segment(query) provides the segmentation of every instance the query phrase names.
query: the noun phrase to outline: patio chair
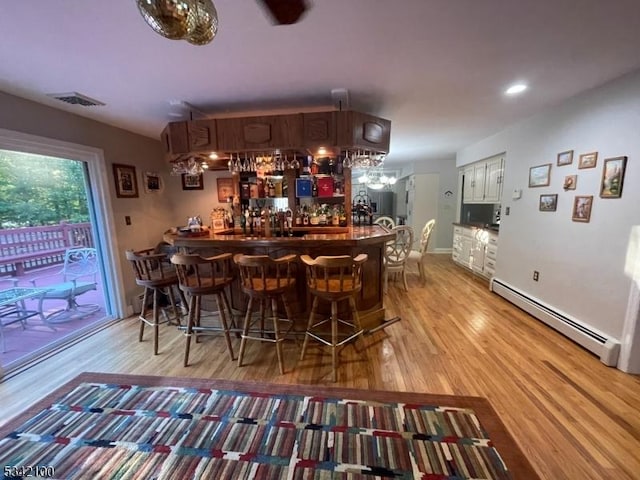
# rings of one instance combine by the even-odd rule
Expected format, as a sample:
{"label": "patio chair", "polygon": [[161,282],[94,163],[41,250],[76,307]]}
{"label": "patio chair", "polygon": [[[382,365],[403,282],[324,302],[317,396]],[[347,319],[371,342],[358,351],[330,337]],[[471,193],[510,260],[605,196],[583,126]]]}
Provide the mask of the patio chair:
{"label": "patio chair", "polygon": [[[62,269],[54,274],[40,276],[31,280],[32,285],[48,289],[40,298],[38,308],[44,321],[50,323],[57,323],[84,318],[98,311],[101,307],[96,304],[79,304],[77,300],[80,296],[92,290],[97,290],[98,262],[96,248],[68,248],[65,253]],[[66,301],[66,307],[45,314],[43,303],[50,300],[61,300]],[[58,277],[62,281],[52,284],[50,278]]]}

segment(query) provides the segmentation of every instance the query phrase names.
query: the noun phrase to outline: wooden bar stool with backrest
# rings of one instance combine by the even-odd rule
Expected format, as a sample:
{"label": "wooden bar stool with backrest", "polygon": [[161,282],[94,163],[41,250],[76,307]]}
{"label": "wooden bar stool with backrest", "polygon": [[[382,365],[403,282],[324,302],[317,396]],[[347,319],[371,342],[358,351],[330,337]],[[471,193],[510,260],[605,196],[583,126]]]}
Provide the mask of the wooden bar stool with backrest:
{"label": "wooden bar stool with backrest", "polygon": [[[337,381],[337,348],[355,339],[364,332],[360,323],[355,300],[362,287],[362,266],[369,257],[365,254],[361,254],[354,258],[350,256],[318,256],[315,260],[307,255],[301,255],[301,259],[307,266],[307,286],[310,292],[314,297],[301,354],[301,360],[304,359],[305,352],[310,337],[330,347],[332,351],[332,378],[333,382]],[[314,323],[319,299],[331,302],[331,317]],[[353,318],[351,322],[338,318],[338,302],[348,299]],[[349,327],[354,330],[340,341],[338,329],[340,323]],[[331,323],[331,341],[323,337],[320,328],[328,322]]]}
{"label": "wooden bar stool with backrest", "polygon": [[[174,269],[165,253],[157,253],[156,249],[151,248],[137,251],[126,250],[126,257],[134,271],[137,285],[145,287],[139,318],[140,322],[139,341],[143,342],[144,328],[146,323],[154,328],[154,355],[158,355],[159,324],[174,321],[180,326],[181,313],[176,303],[172,288],[178,285],[178,278]],[[167,315],[166,320],[160,321],[161,300],[163,293],[167,295],[174,314],[173,319]],[[151,294],[153,297],[152,302],[153,318],[147,318],[148,299]]]}
{"label": "wooden bar stool with backrest", "polygon": [[[249,300],[244,321],[238,364],[242,366],[247,340],[254,340],[272,342],[276,344],[276,350],[280,373],[284,375],[284,365],[282,347],[283,338],[293,327],[293,320],[286,294],[295,287],[295,275],[297,255],[293,254],[274,259],[266,255],[250,255],[236,254],[233,259],[240,269],[241,286],[244,293],[249,296]],[[265,315],[270,302],[273,325],[273,332],[265,332]],[[287,319],[278,318],[278,298],[282,299]],[[260,304],[260,318],[252,320],[252,312],[256,299]],[[259,337],[252,335],[251,328],[260,319]],[[280,330],[279,324],[283,321],[289,323],[289,328],[284,332]],[[274,338],[270,339],[264,335],[272,333]]]}
{"label": "wooden bar stool with backrest", "polygon": [[[230,359],[234,360],[233,348],[230,335],[231,330],[230,323],[234,328],[230,304],[225,291],[232,283],[234,279],[232,264],[232,255],[227,253],[211,257],[203,257],[197,254],[186,254],[176,253],[171,257],[171,261],[176,267],[181,291],[189,298],[189,311],[187,327],[185,332],[186,340],[184,360],[184,367],[188,366],[192,335],[196,337],[200,334],[208,332],[224,332],[225,338]],[[205,294],[215,296],[221,326],[203,326],[201,322],[202,298]],[[227,318],[228,313],[231,323]]]}

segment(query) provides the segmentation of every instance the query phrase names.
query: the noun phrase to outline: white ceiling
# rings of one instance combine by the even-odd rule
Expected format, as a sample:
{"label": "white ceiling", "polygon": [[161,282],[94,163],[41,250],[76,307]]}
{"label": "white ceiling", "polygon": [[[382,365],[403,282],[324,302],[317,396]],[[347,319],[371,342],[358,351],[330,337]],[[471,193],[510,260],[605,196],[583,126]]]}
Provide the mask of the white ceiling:
{"label": "white ceiling", "polygon": [[[170,118],[171,101],[185,101],[211,116],[325,106],[332,108],[331,89],[348,89],[352,108],[392,120],[392,142],[387,164],[453,156],[458,149],[578,93],[640,68],[640,0],[316,0],[298,25],[274,27],[255,0],[214,0],[219,16],[219,33],[212,43],[202,47],[163,38],[146,25],[133,0],[21,0],[0,5],[0,90],[157,139]],[[78,92],[106,103],[105,107],[80,107],[47,98],[46,93]],[[507,86],[518,80],[529,82],[530,90],[522,96],[507,99],[502,93]]]}

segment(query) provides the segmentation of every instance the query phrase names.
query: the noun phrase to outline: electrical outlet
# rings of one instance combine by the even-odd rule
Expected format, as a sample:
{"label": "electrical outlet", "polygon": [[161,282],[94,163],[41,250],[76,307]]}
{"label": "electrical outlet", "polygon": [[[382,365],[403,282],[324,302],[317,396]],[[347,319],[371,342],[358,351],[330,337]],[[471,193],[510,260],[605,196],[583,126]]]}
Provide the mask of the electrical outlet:
{"label": "electrical outlet", "polygon": [[539,282],[539,273],[538,271],[534,271],[533,274],[533,280],[537,282],[538,280]]}
{"label": "electrical outlet", "polygon": [[505,215],[509,215],[510,213],[510,207],[508,206],[506,206],[505,211]]}
{"label": "electrical outlet", "polygon": [[130,224],[131,226],[131,217],[129,216],[125,216],[125,224],[129,226]]}

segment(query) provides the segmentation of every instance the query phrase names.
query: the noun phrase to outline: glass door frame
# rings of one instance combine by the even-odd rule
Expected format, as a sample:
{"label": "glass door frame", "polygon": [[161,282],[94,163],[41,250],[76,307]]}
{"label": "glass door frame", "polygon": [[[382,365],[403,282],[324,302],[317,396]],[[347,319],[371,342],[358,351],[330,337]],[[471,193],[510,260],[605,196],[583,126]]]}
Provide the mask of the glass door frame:
{"label": "glass door frame", "polygon": [[[102,280],[104,287],[104,298],[106,314],[105,322],[126,317],[127,312],[123,285],[123,274],[117,248],[113,211],[109,185],[109,176],[103,149],[86,146],[4,129],[0,129],[0,149],[56,157],[83,162],[90,178],[88,182],[85,176],[87,190],[87,199],[92,223],[95,228],[95,241],[100,253]],[[0,379],[4,375],[0,365]]]}

